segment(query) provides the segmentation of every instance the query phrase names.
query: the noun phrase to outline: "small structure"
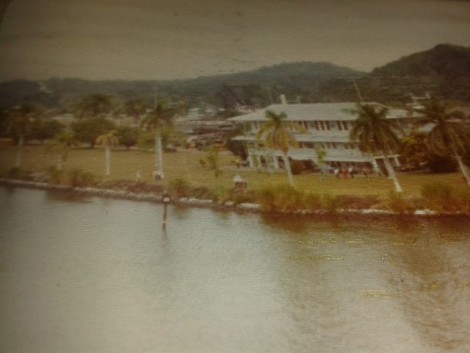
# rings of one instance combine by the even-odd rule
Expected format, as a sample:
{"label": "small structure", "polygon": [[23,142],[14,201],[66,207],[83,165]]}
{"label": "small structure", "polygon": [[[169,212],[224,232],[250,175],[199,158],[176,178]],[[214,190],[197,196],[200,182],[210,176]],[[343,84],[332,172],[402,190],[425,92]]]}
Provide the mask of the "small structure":
{"label": "small structure", "polygon": [[247,184],[246,180],[242,178],[239,174],[238,174],[234,176],[233,180],[235,189],[243,189],[247,188]]}

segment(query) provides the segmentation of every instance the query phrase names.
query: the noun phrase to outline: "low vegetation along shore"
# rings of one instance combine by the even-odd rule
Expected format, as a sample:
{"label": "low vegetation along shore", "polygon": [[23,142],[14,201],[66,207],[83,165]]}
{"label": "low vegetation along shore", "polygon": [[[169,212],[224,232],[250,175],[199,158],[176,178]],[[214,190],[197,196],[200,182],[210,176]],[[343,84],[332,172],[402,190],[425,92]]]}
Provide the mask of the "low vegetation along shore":
{"label": "low vegetation along shore", "polygon": [[[202,206],[244,209],[265,212],[298,213],[313,214],[334,213],[411,214],[422,215],[447,214],[470,215],[470,191],[459,173],[438,174],[422,173],[401,173],[399,177],[404,189],[402,194],[393,193],[391,182],[384,177],[374,176],[367,178],[337,178],[331,174],[325,175],[308,173],[295,176],[296,188],[286,185],[285,174],[237,167],[233,156],[228,152],[204,152],[187,149],[165,153],[165,180],[153,180],[154,155],[150,152],[117,150],[113,151],[111,175],[105,176],[104,153],[102,149],[72,149],[62,169],[58,170],[51,155],[45,146],[28,146],[23,155],[22,168],[11,167],[14,163],[15,150],[11,145],[0,148],[0,176],[3,184],[50,189],[71,190],[92,195],[152,201],[160,201],[163,190],[169,190],[174,202]],[[247,187],[235,188],[233,178],[237,175],[241,176],[247,183]]]}

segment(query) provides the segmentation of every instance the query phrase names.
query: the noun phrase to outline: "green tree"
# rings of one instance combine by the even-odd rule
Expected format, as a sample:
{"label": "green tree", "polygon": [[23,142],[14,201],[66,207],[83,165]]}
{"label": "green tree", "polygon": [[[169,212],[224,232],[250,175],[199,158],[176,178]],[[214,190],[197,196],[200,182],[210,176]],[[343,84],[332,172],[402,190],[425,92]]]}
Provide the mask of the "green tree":
{"label": "green tree", "polygon": [[31,133],[31,138],[39,140],[43,144],[44,140],[51,139],[61,133],[65,128],[65,126],[59,122],[55,120],[46,120],[40,119],[42,120],[36,120],[36,122],[33,126]]}
{"label": "green tree", "polygon": [[104,118],[97,118],[95,119],[85,119],[72,123],[71,127],[76,139],[81,142],[88,143],[90,144],[90,148],[93,148],[96,142],[97,137],[104,134],[109,131],[114,129],[116,124]]}
{"label": "green tree", "polygon": [[289,147],[298,147],[298,144],[292,132],[298,132],[302,133],[307,131],[297,123],[286,121],[287,115],[284,113],[276,114],[274,111],[266,110],[266,121],[259,130],[257,134],[257,139],[263,141],[266,148],[271,149],[278,150],[282,152],[285,167],[290,185],[294,187],[294,181],[288,156]]}
{"label": "green tree", "polygon": [[402,138],[401,142],[401,146],[400,155],[404,165],[413,169],[418,169],[428,164],[430,156],[425,144],[426,134],[422,132],[414,131]]}
{"label": "green tree", "polygon": [[136,145],[138,141],[139,135],[139,130],[136,128],[127,126],[117,127],[117,135],[119,139],[120,144],[125,146],[128,151],[130,147],[131,147]]}
{"label": "green tree", "polygon": [[143,99],[128,99],[124,104],[122,109],[125,114],[132,116],[135,124],[138,124],[148,109],[148,105],[146,103]]}
{"label": "green tree", "polygon": [[47,148],[47,152],[54,155],[57,155],[57,170],[61,171],[66,160],[68,156],[68,153],[71,147],[79,145],[77,144],[79,143],[75,140],[75,136],[70,132],[61,132],[54,138]]}
{"label": "green tree", "polygon": [[389,160],[388,151],[395,151],[399,149],[400,145],[400,141],[399,134],[402,134],[402,129],[397,120],[387,118],[388,108],[386,107],[369,104],[358,104],[357,108],[350,111],[358,117],[354,122],[353,127],[350,132],[350,140],[354,142],[358,142],[360,151],[372,153],[378,152],[382,155],[387,173],[393,181],[396,192],[402,192],[402,188],[398,180],[394,170]]}
{"label": "green tree", "polygon": [[97,144],[104,145],[105,147],[105,175],[108,176],[111,174],[111,147],[118,144],[119,140],[117,136],[116,137],[117,131],[115,130],[111,130],[97,137],[96,142]]}
{"label": "green tree", "polygon": [[159,174],[161,178],[164,178],[163,161],[162,138],[162,131],[164,127],[172,126],[172,119],[174,115],[178,112],[178,108],[174,108],[169,106],[165,107],[159,102],[155,108],[148,112],[144,118],[141,123],[142,128],[155,134],[155,165],[158,169]]}
{"label": "green tree", "polygon": [[470,186],[470,175],[462,159],[462,155],[467,151],[470,140],[470,136],[466,130],[461,118],[463,114],[460,112],[451,112],[448,106],[442,102],[433,98],[424,103],[424,107],[415,111],[423,115],[417,122],[417,126],[424,126],[431,125],[432,127],[426,138],[426,144],[430,152],[441,155],[451,154],[455,158],[462,173],[468,185]]}
{"label": "green tree", "polygon": [[113,105],[112,100],[110,96],[105,94],[92,94],[82,98],[78,104],[75,109],[75,116],[80,120],[88,118],[105,118],[112,113],[113,109]]}
{"label": "green tree", "polygon": [[35,121],[39,119],[42,113],[37,107],[30,105],[25,104],[23,105],[16,106],[7,110],[6,126],[6,131],[13,134],[17,140],[17,152],[15,162],[15,167],[19,168],[21,165],[22,151],[27,137],[31,134]]}

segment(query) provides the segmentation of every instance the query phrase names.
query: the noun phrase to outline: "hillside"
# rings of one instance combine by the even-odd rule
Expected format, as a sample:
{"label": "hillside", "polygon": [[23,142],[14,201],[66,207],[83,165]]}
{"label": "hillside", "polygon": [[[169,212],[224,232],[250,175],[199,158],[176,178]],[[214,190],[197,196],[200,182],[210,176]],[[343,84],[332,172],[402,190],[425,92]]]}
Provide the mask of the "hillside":
{"label": "hillside", "polygon": [[408,76],[418,78],[456,78],[464,76],[470,76],[470,48],[446,44],[440,44],[429,50],[409,55],[385,65],[372,71],[371,76],[380,77]]}
{"label": "hillside", "polygon": [[277,99],[280,93],[284,93],[295,99],[298,95],[309,102],[322,82],[333,78],[344,77],[360,77],[362,73],[351,69],[324,62],[315,63],[309,62],[299,62],[276,65],[246,72],[203,77],[193,79],[165,81],[129,81],[123,80],[101,81],[90,81],[78,79],[51,79],[39,82],[19,80],[0,83],[0,105],[16,104],[22,101],[33,101],[48,106],[67,105],[85,95],[99,92],[113,95],[121,99],[133,98],[137,97],[152,100],[156,94],[160,97],[170,97],[174,99],[183,99],[192,104],[198,104],[204,102],[228,107],[237,103],[263,106],[270,103],[271,98]]}
{"label": "hillside", "polygon": [[400,92],[420,94],[428,93],[441,98],[458,102],[470,103],[470,48],[446,44],[441,44],[429,50],[417,53],[407,56],[376,69],[368,76],[371,82],[376,82],[380,87],[379,89],[386,95],[398,98],[397,93]]}
{"label": "hillside", "polygon": [[375,101],[391,104],[401,104],[409,101],[410,94],[421,95],[426,93],[461,104],[470,104],[470,48],[445,44],[441,44],[429,50],[409,55],[378,68],[367,74],[326,62],[308,62],[286,63],[244,72],[195,78],[183,80],[154,81],[128,81],[124,80],[92,81],[77,79],[51,79],[40,82],[19,80],[0,83],[0,106],[6,106],[23,102],[30,102],[53,108],[67,108],[85,95],[95,93],[106,93],[114,96],[116,101],[121,101],[131,98],[141,98],[152,102],[156,96],[160,99],[184,100],[189,106],[201,106],[207,103],[230,109],[238,104],[262,107],[279,100],[279,94],[286,94],[288,101],[309,102],[330,102],[359,100],[353,80],[354,79],[364,100]]}

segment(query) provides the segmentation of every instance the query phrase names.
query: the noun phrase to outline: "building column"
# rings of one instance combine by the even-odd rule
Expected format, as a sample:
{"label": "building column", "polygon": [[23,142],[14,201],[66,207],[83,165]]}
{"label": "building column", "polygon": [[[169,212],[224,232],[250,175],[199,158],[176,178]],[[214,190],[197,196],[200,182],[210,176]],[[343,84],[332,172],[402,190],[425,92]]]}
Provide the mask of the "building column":
{"label": "building column", "polygon": [[371,161],[372,166],[375,173],[380,173],[380,169],[375,158],[372,158]]}
{"label": "building column", "polygon": [[278,170],[280,168],[279,165],[278,159],[276,155],[275,154],[272,156],[273,160],[274,169]]}
{"label": "building column", "polygon": [[394,162],[396,167],[400,167],[401,165],[398,157],[394,157]]}
{"label": "building column", "polygon": [[256,155],[256,164],[257,168],[261,168],[262,166],[261,156],[260,155]]}
{"label": "building column", "polygon": [[248,159],[249,164],[250,168],[254,168],[256,167],[255,162],[255,156],[253,154],[249,154]]}

